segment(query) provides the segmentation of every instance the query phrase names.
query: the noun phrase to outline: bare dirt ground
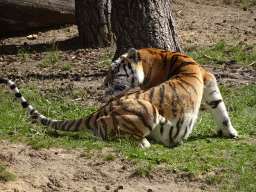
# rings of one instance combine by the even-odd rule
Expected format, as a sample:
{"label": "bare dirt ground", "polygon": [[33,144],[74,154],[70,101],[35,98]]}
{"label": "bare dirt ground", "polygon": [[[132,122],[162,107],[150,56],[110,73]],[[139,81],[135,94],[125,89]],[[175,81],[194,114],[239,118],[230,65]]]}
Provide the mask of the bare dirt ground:
{"label": "bare dirt ground", "polygon": [[[20,192],[29,191],[97,191],[175,191],[210,191],[219,190],[214,186],[209,186],[200,179],[190,180],[178,177],[177,174],[159,170],[154,172],[151,177],[140,177],[134,174],[134,168],[128,161],[124,161],[120,158],[97,165],[91,164],[91,160],[81,156],[79,150],[68,151],[62,148],[56,148],[36,150],[25,144],[19,143],[11,143],[7,141],[0,141],[0,163],[9,165],[7,169],[18,177],[13,181],[0,181],[0,191]],[[88,104],[93,105],[96,98],[99,105],[108,101],[104,96],[104,89],[102,85],[106,68],[95,64],[111,52],[114,48],[100,49],[82,49],[79,42],[77,29],[75,25],[70,27],[55,29],[49,29],[24,33],[17,36],[0,39],[0,76],[7,76],[15,78],[24,77],[30,77],[38,80],[38,85],[54,83],[58,86],[62,86],[67,93],[70,88],[81,89],[87,89]],[[180,41],[184,48],[196,44],[202,46],[207,46],[218,42],[223,39],[229,44],[249,44],[256,43],[256,10],[250,7],[246,10],[230,5],[213,6],[213,3],[194,3],[182,0],[173,2],[173,12],[177,25]],[[255,83],[256,75],[254,64],[248,68],[243,68],[239,66],[227,65],[216,67],[204,65],[204,67],[216,75],[220,84],[242,84]],[[68,62],[72,64],[72,70],[63,70],[57,66],[45,67],[43,63],[52,42],[59,42],[59,53],[61,62]],[[18,51],[23,46],[29,50],[28,60],[22,60],[18,55]],[[31,34],[36,35],[35,39],[28,39]]]}

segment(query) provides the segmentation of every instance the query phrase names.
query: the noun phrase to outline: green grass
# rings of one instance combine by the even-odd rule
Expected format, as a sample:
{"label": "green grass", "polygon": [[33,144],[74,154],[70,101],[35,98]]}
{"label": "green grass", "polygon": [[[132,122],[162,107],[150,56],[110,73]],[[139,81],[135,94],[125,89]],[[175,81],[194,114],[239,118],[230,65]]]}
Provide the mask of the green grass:
{"label": "green grass", "polygon": [[18,47],[18,56],[21,58],[19,59],[26,60],[28,59],[29,53],[23,45],[22,47]]}
{"label": "green grass", "polygon": [[104,160],[109,161],[117,159],[116,158],[116,156],[111,153],[109,153],[109,154],[105,156]]}
{"label": "green grass", "polygon": [[[53,130],[32,122],[27,112],[23,110],[10,91],[1,85],[0,100],[0,139],[6,139],[14,142],[18,141],[28,143],[35,149],[48,148],[55,146],[60,146],[68,149],[79,148],[84,148],[85,151],[81,153],[81,156],[92,159],[94,163],[99,164],[104,161],[114,160],[118,156],[133,163],[136,169],[134,173],[144,176],[148,176],[156,169],[163,169],[174,173],[183,178],[185,177],[189,179],[199,178],[210,185],[214,185],[224,191],[256,191],[256,160],[255,156],[256,152],[256,134],[255,130],[256,126],[256,85],[233,87],[234,88],[220,87],[221,91],[233,125],[240,135],[236,139],[220,138],[214,137],[216,130],[216,126],[208,110],[200,111],[197,122],[191,135],[187,141],[180,145],[171,149],[153,142],[149,149],[139,149],[133,139],[120,137],[107,141],[95,141],[87,132],[71,133]],[[73,102],[75,98],[80,97],[80,91],[70,90],[70,95],[62,95],[61,91],[54,87],[43,87],[41,92],[36,83],[29,83],[26,87],[19,85],[26,99],[39,111],[46,116],[57,119],[75,119],[84,117],[97,110],[97,108],[87,108],[82,101]],[[101,154],[102,150],[106,147],[112,149],[112,152],[105,156]],[[48,94],[41,96],[46,89]],[[219,45],[219,49],[223,49],[224,45]]]}
{"label": "green grass", "polygon": [[44,59],[44,65],[45,67],[49,67],[53,64],[59,61],[60,61],[59,52],[58,45],[57,45],[54,43],[52,43],[51,47],[48,51],[46,57]]}
{"label": "green grass", "polygon": [[[234,60],[236,61],[236,65],[240,65],[241,66],[246,67],[250,64],[256,61],[256,54],[254,50],[252,49],[256,47],[256,44],[235,45],[227,45],[225,41],[223,40],[211,47],[207,47],[203,49],[201,49],[197,46],[195,45],[187,47],[185,51],[188,55],[194,59],[199,63],[206,64],[216,64],[214,65],[222,64],[226,61]],[[212,58],[214,58],[213,59],[209,59],[203,56],[206,55]],[[212,60],[214,59],[218,59],[216,60]]]}
{"label": "green grass", "polygon": [[0,163],[0,180],[6,181],[13,180],[17,177],[15,175],[11,173],[6,170],[8,168],[6,166]]}
{"label": "green grass", "polygon": [[106,54],[99,62],[99,65],[102,66],[109,66],[110,65],[115,54],[116,53],[112,51],[110,54]]}
{"label": "green grass", "polygon": [[68,62],[63,63],[58,64],[58,66],[56,66],[62,70],[71,70],[72,68],[72,64]]}

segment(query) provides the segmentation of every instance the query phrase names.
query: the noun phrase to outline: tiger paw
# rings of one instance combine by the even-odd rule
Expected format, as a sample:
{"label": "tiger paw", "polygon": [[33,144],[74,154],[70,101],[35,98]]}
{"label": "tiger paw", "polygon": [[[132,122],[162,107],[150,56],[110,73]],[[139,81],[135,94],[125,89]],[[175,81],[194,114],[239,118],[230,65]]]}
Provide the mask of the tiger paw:
{"label": "tiger paw", "polygon": [[233,138],[237,136],[238,136],[238,134],[236,130],[232,127],[228,127],[230,128],[220,129],[217,130],[217,135],[220,136],[224,136],[228,137]]}
{"label": "tiger paw", "polygon": [[143,138],[139,144],[139,147],[142,148],[149,148],[150,146],[150,142],[145,138]]}

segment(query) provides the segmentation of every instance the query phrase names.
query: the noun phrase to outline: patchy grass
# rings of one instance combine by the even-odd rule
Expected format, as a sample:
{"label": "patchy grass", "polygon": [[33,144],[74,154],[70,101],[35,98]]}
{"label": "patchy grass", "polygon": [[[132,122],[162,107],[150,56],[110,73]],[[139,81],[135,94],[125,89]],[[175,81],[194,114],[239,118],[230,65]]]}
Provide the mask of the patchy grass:
{"label": "patchy grass", "polygon": [[[0,139],[4,139],[29,143],[34,149],[49,148],[55,146],[60,146],[68,149],[79,148],[83,148],[86,150],[80,155],[90,158],[95,158],[96,163],[115,159],[117,155],[132,162],[136,168],[135,174],[148,176],[155,169],[164,169],[172,172],[189,179],[199,178],[209,184],[218,186],[227,191],[256,191],[256,160],[255,156],[256,152],[256,135],[255,131],[256,123],[256,85],[233,87],[229,88],[224,86],[220,88],[230,116],[233,125],[240,135],[237,138],[233,139],[215,137],[215,124],[209,111],[200,111],[197,122],[189,139],[181,145],[171,149],[155,143],[148,149],[139,149],[133,139],[129,138],[117,137],[116,139],[107,141],[96,141],[86,132],[72,133],[54,130],[35,123],[14,98],[14,95],[8,89],[1,85],[0,100]],[[97,108],[87,108],[82,101],[73,102],[75,98],[80,97],[81,92],[71,89],[69,94],[65,94],[53,87],[42,87],[41,90],[34,84],[29,83],[25,86],[21,84],[19,86],[24,96],[30,103],[36,109],[48,117],[59,119],[77,119],[88,115],[97,110]],[[101,155],[101,151],[105,147],[111,148],[113,152],[107,155]],[[217,49],[224,49],[227,45],[220,44]],[[43,91],[46,91],[46,95],[41,96]]]}
{"label": "patchy grass", "polygon": [[110,153],[109,154],[105,156],[104,160],[109,161],[117,159],[116,158],[116,156],[114,154]]}
{"label": "patchy grass", "polygon": [[6,181],[13,180],[17,177],[15,175],[11,173],[6,170],[7,168],[8,167],[0,163],[0,180]]}
{"label": "patchy grass", "polygon": [[18,54],[19,58],[23,60],[27,60],[29,55],[29,53],[27,49],[23,46],[19,47],[17,47],[18,49]]}
{"label": "patchy grass", "polygon": [[107,54],[100,60],[98,64],[101,66],[106,66],[110,65],[115,54],[115,52],[114,51],[110,52],[109,54]]}
{"label": "patchy grass", "polygon": [[48,51],[47,54],[44,59],[44,65],[45,67],[49,67],[53,64],[59,61],[60,61],[59,52],[58,45],[55,44],[57,43],[52,43],[51,47]]}
{"label": "patchy grass", "polygon": [[[186,51],[188,55],[194,59],[199,63],[206,64],[213,64],[215,65],[222,64],[227,61],[229,61],[234,62],[231,64],[236,64],[245,67],[256,61],[256,54],[253,50],[256,46],[256,44],[233,45],[227,45],[225,41],[223,40],[211,47],[207,47],[203,49],[199,49],[199,47],[195,45],[187,47],[185,51]],[[211,58],[213,59],[211,59],[207,58],[207,56]]]}
{"label": "patchy grass", "polygon": [[62,70],[71,70],[72,68],[72,64],[68,62],[63,62],[65,63],[61,63],[56,66]]}

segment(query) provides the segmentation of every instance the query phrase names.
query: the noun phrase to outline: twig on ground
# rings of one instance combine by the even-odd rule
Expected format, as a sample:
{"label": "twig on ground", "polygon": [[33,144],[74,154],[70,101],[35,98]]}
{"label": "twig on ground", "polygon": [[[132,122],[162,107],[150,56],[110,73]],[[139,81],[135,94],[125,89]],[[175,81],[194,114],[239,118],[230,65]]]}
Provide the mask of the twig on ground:
{"label": "twig on ground", "polygon": [[205,54],[202,56],[195,59],[205,58],[216,61],[219,61],[224,63],[225,61],[215,58],[213,58]]}
{"label": "twig on ground", "polygon": [[251,66],[255,64],[256,62],[255,60],[254,62],[253,62],[247,66]]}

